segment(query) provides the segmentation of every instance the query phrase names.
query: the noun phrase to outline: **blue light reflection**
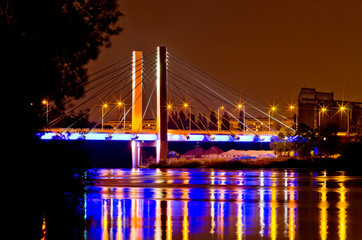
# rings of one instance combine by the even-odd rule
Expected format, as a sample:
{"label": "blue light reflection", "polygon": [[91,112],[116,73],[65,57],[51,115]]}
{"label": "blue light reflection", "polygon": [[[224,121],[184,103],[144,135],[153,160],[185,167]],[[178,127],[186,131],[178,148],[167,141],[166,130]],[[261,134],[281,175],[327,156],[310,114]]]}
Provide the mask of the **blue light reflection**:
{"label": "blue light reflection", "polygon": [[[277,216],[283,206],[278,201],[298,200],[298,195],[292,192],[296,182],[289,175],[285,176],[281,173],[253,171],[241,171],[171,170],[164,171],[149,169],[136,170],[124,169],[101,169],[98,176],[102,182],[92,188],[86,199],[86,217],[91,220],[90,229],[86,231],[87,239],[165,239],[179,238],[186,239],[196,235],[203,239],[217,238],[232,239],[242,239],[246,236],[277,237],[277,224],[284,224],[288,228],[293,218],[293,229],[297,230],[296,221],[297,213],[293,207],[286,205],[285,219]],[[286,182],[287,188],[281,191],[276,186]],[[286,232],[285,237],[292,233]]]}

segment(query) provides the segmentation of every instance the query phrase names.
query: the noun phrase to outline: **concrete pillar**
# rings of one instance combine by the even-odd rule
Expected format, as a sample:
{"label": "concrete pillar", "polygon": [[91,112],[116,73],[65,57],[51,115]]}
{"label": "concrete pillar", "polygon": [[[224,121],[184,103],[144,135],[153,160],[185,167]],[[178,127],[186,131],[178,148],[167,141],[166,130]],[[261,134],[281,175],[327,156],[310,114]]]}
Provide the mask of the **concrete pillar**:
{"label": "concrete pillar", "polygon": [[167,114],[167,68],[166,57],[167,51],[166,47],[162,46],[157,48],[157,117],[156,122],[157,126],[158,138],[156,147],[157,161],[158,162],[161,160],[166,160],[167,158],[168,141],[167,136],[167,129],[168,125],[167,123],[168,119]]}
{"label": "concrete pillar", "polygon": [[133,139],[131,143],[132,153],[132,168],[137,168],[141,163],[141,148],[138,141],[134,140]]}
{"label": "concrete pillar", "polygon": [[142,66],[142,52],[140,51],[134,51],[133,54],[133,58],[132,79],[132,131],[137,132],[142,130],[142,114],[143,116],[142,109],[142,71],[143,73]]}
{"label": "concrete pillar", "polygon": [[[132,131],[136,133],[142,130],[142,114],[143,116],[142,107],[142,71],[143,73],[142,64],[142,51],[134,51],[133,54],[132,80]],[[136,168],[140,165],[141,157],[141,148],[136,140],[132,140],[132,168]]]}

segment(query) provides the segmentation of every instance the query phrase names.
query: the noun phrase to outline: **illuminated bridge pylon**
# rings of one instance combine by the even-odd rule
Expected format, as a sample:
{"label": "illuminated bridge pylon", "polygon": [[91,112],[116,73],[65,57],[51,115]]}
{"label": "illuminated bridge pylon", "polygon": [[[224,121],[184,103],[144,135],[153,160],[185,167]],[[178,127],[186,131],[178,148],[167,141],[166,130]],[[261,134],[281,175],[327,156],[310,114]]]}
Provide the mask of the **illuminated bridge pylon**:
{"label": "illuminated bridge pylon", "polygon": [[[137,139],[132,141],[132,167],[138,167],[141,163],[141,147],[156,146],[156,161],[165,160],[167,159],[168,142],[167,135],[168,120],[167,111],[167,66],[166,62],[167,56],[166,57],[167,48],[162,46],[157,48],[157,62],[156,95],[157,101],[156,122],[157,140],[154,142],[137,141]],[[137,51],[133,53],[133,71],[132,86],[133,90],[132,99],[132,104],[133,108],[132,113],[132,131],[135,132],[142,130],[142,121],[143,117],[142,106],[142,52]]]}

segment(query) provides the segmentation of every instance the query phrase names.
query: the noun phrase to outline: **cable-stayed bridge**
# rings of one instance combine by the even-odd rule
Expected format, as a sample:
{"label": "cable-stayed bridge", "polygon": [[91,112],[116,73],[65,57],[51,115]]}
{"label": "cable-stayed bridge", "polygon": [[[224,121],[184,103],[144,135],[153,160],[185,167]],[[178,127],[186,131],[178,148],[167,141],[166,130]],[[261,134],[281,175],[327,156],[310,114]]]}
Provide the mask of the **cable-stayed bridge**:
{"label": "cable-stayed bridge", "polygon": [[[143,56],[142,52],[136,51],[130,56],[90,75],[89,81],[85,85],[87,90],[85,98],[77,101],[63,113],[50,121],[47,114],[47,126],[39,134],[42,139],[58,139],[73,140],[80,139],[91,140],[132,141],[133,168],[139,165],[141,148],[147,146],[156,146],[157,161],[167,158],[167,151],[168,141],[198,141],[233,142],[269,142],[272,136],[276,136],[278,132],[275,127],[276,123],[288,130],[294,131],[297,124],[224,83],[216,79],[168,52],[166,47],[158,47],[156,52]],[[257,131],[246,124],[246,119],[250,119],[262,126],[261,130]],[[83,127],[84,120],[91,117],[97,120],[92,126]],[[81,114],[69,121],[64,120],[84,107]],[[113,123],[111,129],[107,123],[110,119]],[[266,122],[255,116],[263,116]],[[69,99],[65,104],[69,104],[73,99]]]}

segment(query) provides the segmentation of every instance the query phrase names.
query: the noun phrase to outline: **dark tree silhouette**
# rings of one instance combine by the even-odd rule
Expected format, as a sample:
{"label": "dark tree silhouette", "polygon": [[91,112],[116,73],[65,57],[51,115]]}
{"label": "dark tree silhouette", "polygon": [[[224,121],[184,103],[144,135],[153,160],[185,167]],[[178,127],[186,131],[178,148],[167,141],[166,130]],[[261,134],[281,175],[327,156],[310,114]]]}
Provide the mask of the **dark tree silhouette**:
{"label": "dark tree silhouette", "polygon": [[197,126],[198,124],[198,129],[205,130],[206,130],[207,126],[207,120],[203,114],[199,113],[198,123]]}
{"label": "dark tree silhouette", "polygon": [[217,130],[217,121],[216,112],[213,110],[212,109],[210,116],[209,130]]}
{"label": "dark tree silhouette", "polygon": [[305,124],[298,124],[298,129],[293,139],[293,143],[292,144],[299,157],[309,157],[314,146],[315,146],[316,132],[308,126]]}
{"label": "dark tree silhouette", "polygon": [[168,129],[178,129],[179,121],[178,117],[177,112],[172,111],[168,119]]}
{"label": "dark tree silhouette", "polygon": [[23,209],[24,213],[27,217],[27,226],[29,231],[25,230],[27,239],[41,239],[41,225],[44,218],[47,222],[48,234],[47,239],[70,239],[80,237],[75,234],[75,226],[84,221],[81,214],[74,213],[79,207],[85,192],[85,186],[89,184],[90,176],[87,170],[89,166],[84,152],[81,146],[71,146],[64,142],[53,142],[46,143],[36,140],[35,133],[44,123],[44,111],[41,103],[42,99],[46,98],[53,101],[55,106],[59,107],[65,100],[81,97],[84,93],[84,87],[88,77],[86,64],[98,57],[101,48],[111,46],[110,37],[119,33],[122,29],[116,24],[121,14],[117,0],[87,1],[61,0],[54,1],[12,0],[1,0],[0,5],[0,23],[1,35],[0,40],[1,74],[2,89],[7,91],[9,95],[13,95],[7,101],[3,110],[9,118],[5,134],[9,137],[5,148],[11,161],[16,164],[17,174],[17,182],[23,182],[31,186],[28,193],[25,187],[15,199],[21,199],[25,196],[32,196],[27,204],[32,207]]}
{"label": "dark tree silhouette", "polygon": [[[56,1],[35,1],[27,0],[21,1],[5,0],[0,2],[0,22],[1,36],[0,40],[2,64],[2,80],[12,92],[16,92],[17,96],[12,99],[12,103],[9,109],[15,120],[14,124],[21,125],[17,120],[31,117],[23,114],[29,111],[34,112],[34,107],[41,106],[40,102],[44,97],[54,101],[58,106],[65,100],[72,98],[80,98],[84,93],[84,85],[87,81],[87,72],[86,65],[89,61],[97,58],[101,47],[107,47],[111,46],[110,37],[119,33],[122,29],[116,24],[121,15],[118,5],[117,0],[89,1],[60,0]],[[28,109],[32,102],[32,109]]]}
{"label": "dark tree silhouette", "polygon": [[324,126],[323,126],[319,129],[316,135],[316,146],[318,147],[318,151],[320,155],[325,155],[329,156],[337,153],[340,149],[340,145],[339,138],[337,135],[338,131],[338,127],[336,125],[332,124],[328,124]]}
{"label": "dark tree silhouette", "polygon": [[188,129],[188,119],[186,115],[183,110],[180,110],[179,114],[180,124],[180,128],[184,129]]}
{"label": "dark tree silhouette", "polygon": [[222,119],[221,129],[224,130],[229,130],[230,128],[230,123],[229,116],[226,111],[225,111],[223,116]]}

